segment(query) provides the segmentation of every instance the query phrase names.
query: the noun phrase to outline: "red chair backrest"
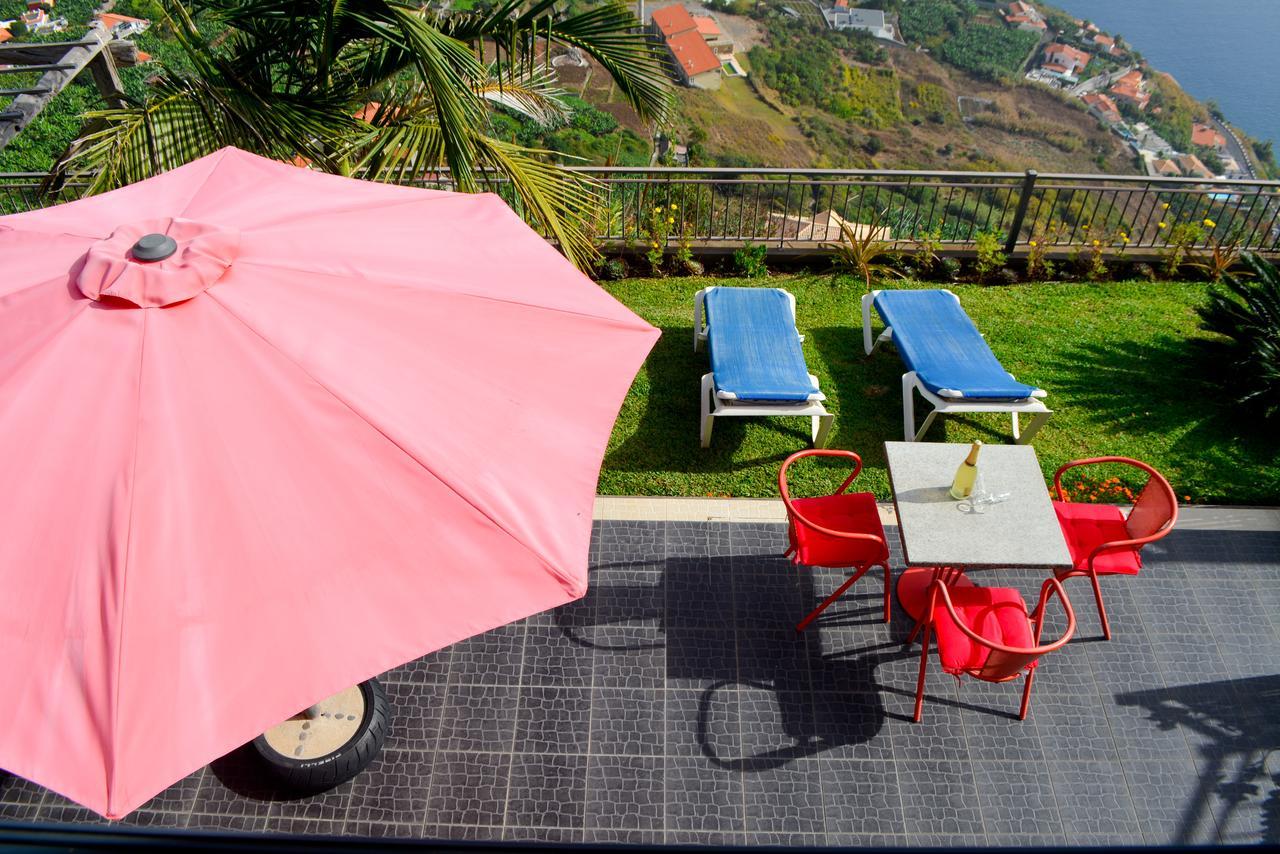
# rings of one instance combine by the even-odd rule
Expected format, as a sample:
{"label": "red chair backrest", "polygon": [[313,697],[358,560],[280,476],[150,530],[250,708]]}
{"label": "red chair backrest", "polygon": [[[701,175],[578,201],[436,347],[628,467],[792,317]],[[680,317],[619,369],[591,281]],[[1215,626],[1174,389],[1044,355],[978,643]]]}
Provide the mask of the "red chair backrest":
{"label": "red chair backrest", "polygon": [[1126,530],[1131,538],[1136,539],[1150,537],[1171,526],[1177,515],[1177,505],[1176,496],[1167,480],[1158,473],[1151,471],[1151,476],[1139,495],[1126,521]]}
{"label": "red chair backrest", "polygon": [[[1013,678],[1043,655],[1064,646],[1074,634],[1076,623],[1073,609],[1059,581],[1053,577],[1044,582],[1036,609],[1032,613],[1034,620],[1033,638],[1036,646],[1029,648],[1009,647],[981,636],[965,623],[955,610],[945,585],[940,580],[934,582],[932,595],[943,604],[957,627],[974,642],[989,649],[989,654],[981,669],[970,674],[985,681],[1002,682]],[[1067,619],[1067,627],[1060,638],[1048,644],[1039,644],[1047,602],[1049,595],[1056,595],[1062,603]]]}

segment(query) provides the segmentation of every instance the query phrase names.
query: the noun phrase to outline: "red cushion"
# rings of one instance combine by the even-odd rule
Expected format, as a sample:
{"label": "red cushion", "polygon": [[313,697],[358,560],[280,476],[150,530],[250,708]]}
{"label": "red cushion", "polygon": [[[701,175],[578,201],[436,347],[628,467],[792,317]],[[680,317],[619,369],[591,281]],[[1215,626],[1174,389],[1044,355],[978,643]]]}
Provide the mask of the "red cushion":
{"label": "red cushion", "polygon": [[[950,597],[957,614],[968,627],[981,637],[1008,647],[1026,649],[1035,647],[1025,602],[1016,589],[973,586],[948,588]],[[934,612],[934,630],[943,669],[952,674],[975,673],[981,670],[991,652],[990,648],[974,642],[957,627],[943,603],[939,601]]]}
{"label": "red cushion", "polygon": [[835,531],[876,535],[881,542],[843,539],[826,535],[793,518],[791,522],[792,542],[796,549],[796,562],[811,566],[848,567],[883,561],[888,555],[885,537],[874,495],[870,493],[845,493],[845,494],[813,498],[792,499],[791,503],[797,512],[813,523]]}
{"label": "red cushion", "polygon": [[[1109,505],[1053,501],[1054,506],[1075,566],[1075,570],[1088,570],[1090,556],[1095,548],[1105,543],[1133,539],[1127,530],[1125,516],[1117,506]],[[1142,565],[1138,546],[1102,553],[1094,562],[1094,568],[1100,574],[1137,574]]]}

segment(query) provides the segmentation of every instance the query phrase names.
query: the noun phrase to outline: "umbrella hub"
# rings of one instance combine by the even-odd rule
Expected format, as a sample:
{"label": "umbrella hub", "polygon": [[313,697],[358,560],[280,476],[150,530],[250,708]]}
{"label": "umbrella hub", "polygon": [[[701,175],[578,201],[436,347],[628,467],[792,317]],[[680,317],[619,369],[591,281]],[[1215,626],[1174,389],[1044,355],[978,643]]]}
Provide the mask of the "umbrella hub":
{"label": "umbrella hub", "polygon": [[239,254],[241,237],[237,231],[179,218],[165,218],[145,221],[118,227],[110,236],[93,244],[85,256],[85,262],[76,278],[76,285],[86,297],[98,301],[109,298],[116,305],[123,303],[142,308],[163,307],[191,299],[223,279]]}

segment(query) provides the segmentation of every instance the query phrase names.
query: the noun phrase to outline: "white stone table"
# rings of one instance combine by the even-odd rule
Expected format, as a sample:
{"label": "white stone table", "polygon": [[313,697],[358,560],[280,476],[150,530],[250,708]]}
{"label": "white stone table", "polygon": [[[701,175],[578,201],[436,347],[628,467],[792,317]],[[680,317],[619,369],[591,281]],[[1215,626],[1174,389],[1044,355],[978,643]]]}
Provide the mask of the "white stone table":
{"label": "white stone table", "polygon": [[984,445],[977,463],[983,486],[988,493],[1010,493],[1008,501],[986,505],[980,513],[948,495],[955,472],[968,453],[969,444],[909,442],[885,442],[887,466],[907,567],[898,581],[898,597],[905,610],[918,619],[925,606],[926,591],[940,569],[946,568],[949,584],[970,584],[957,570],[1026,567],[1050,569],[1070,568],[1072,561],[1033,448],[1028,445]]}

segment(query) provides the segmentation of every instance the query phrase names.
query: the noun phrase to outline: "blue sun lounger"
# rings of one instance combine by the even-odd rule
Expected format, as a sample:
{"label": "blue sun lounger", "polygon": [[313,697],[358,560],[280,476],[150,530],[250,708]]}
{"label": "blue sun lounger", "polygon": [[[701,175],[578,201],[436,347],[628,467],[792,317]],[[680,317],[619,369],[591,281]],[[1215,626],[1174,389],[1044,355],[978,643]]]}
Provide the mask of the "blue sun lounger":
{"label": "blue sun lounger", "polygon": [[712,371],[701,378],[701,447],[709,447],[715,418],[722,416],[794,416],[811,418],[813,445],[823,447],[834,417],[826,411],[816,377],[808,373],[795,324],[795,298],[782,289],[721,287],[715,286],[700,290],[695,296],[694,349],[696,353],[705,341],[709,347]]}
{"label": "blue sun lounger", "polygon": [[[947,290],[880,290],[862,297],[863,345],[868,356],[884,341],[894,342],[908,371],[902,376],[904,432],[906,441],[918,441],[923,437],[937,415],[967,412],[1010,412],[1013,436],[1019,444],[1029,443],[1052,413],[1041,400],[1047,392],[1020,382],[1002,366],[953,293]],[[934,406],[917,432],[914,428],[914,391]],[[871,312],[873,305],[887,328],[872,343]],[[1019,414],[1032,416],[1025,430],[1020,430]]]}

